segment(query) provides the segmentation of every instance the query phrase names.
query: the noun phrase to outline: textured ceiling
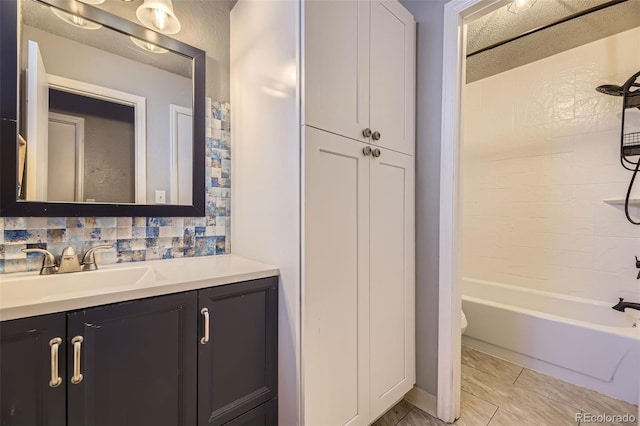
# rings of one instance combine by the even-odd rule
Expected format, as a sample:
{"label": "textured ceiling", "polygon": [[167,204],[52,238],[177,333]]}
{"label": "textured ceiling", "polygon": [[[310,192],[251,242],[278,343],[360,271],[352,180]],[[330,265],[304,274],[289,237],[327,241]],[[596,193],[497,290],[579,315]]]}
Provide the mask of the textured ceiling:
{"label": "textured ceiling", "polygon": [[520,35],[526,32],[555,22],[586,9],[608,2],[608,0],[537,0],[534,6],[527,10],[516,14],[508,12],[505,6],[479,18],[469,23],[467,29],[467,79],[468,83],[506,71],[620,32],[640,26],[640,0],[630,0],[526,36],[490,50],[473,55],[473,53],[492,45]]}

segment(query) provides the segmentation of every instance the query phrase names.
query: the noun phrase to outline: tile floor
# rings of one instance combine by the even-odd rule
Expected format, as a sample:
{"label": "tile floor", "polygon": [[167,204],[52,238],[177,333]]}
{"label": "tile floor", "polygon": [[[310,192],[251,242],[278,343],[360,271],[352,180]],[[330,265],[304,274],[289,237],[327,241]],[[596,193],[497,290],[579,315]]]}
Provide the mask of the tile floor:
{"label": "tile floor", "polygon": [[[576,413],[608,414],[613,415],[629,413],[637,417],[638,407],[539,373],[491,356],[463,345],[462,354],[462,379],[461,416],[454,425],[475,426],[555,426],[589,424],[576,419]],[[403,400],[395,406],[376,422],[373,426],[439,426],[447,424]],[[596,423],[600,425],[637,425],[637,419],[632,423]]]}

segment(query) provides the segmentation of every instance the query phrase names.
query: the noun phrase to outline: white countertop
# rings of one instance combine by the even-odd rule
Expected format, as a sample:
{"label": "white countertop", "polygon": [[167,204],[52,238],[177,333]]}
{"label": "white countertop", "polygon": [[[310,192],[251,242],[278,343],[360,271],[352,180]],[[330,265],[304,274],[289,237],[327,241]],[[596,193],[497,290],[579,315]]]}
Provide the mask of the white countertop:
{"label": "white countertop", "polygon": [[97,271],[41,276],[36,272],[0,275],[0,321],[73,310],[113,303],[192,290],[279,275],[278,268],[234,255],[219,255],[217,256],[196,257],[128,263],[103,266]]}

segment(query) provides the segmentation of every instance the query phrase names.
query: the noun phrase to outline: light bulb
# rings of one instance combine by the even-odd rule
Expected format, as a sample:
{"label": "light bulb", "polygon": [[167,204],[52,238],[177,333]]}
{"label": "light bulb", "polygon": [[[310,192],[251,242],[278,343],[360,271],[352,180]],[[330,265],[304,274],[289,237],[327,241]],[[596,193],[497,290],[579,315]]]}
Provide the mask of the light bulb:
{"label": "light bulb", "polygon": [[179,32],[181,28],[180,23],[173,10],[173,5],[171,0],[144,0],[144,3],[137,8],[136,12],[136,16],[141,23],[152,30],[166,34],[175,34]]}
{"label": "light bulb", "polygon": [[514,0],[508,5],[507,10],[510,12],[515,14],[528,9],[533,6],[536,2],[536,0]]}
{"label": "light bulb", "polygon": [[153,15],[152,21],[154,26],[161,30],[164,30],[167,26],[168,20],[168,16],[166,12],[160,9],[156,8],[154,8],[152,13]]}
{"label": "light bulb", "polygon": [[73,23],[79,26],[86,26],[86,22],[85,19],[75,15],[73,15],[71,19],[72,19]]}

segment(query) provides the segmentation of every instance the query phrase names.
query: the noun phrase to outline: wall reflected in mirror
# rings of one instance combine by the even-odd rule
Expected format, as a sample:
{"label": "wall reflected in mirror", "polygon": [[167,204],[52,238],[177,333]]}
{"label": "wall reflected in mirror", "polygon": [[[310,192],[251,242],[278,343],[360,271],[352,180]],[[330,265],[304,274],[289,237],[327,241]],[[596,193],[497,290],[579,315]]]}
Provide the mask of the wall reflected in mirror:
{"label": "wall reflected in mirror", "polygon": [[101,203],[171,204],[190,205],[192,201],[193,128],[191,114],[193,98],[192,59],[116,31],[33,0],[20,0],[20,146],[18,158],[19,199],[30,201]]}

